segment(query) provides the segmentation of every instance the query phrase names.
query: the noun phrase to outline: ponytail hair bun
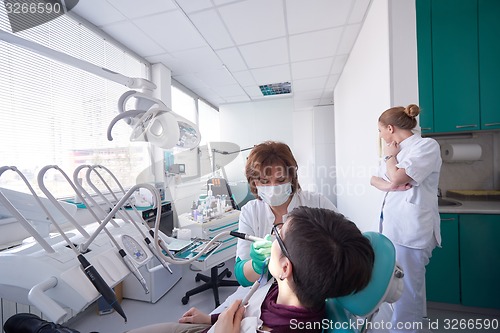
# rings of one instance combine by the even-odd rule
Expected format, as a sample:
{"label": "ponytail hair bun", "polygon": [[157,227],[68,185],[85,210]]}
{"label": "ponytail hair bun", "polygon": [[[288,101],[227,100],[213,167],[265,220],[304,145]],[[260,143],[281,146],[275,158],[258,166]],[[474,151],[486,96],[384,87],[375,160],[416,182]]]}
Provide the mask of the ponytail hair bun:
{"label": "ponytail hair bun", "polygon": [[414,118],[418,116],[420,112],[420,109],[418,105],[415,104],[411,104],[407,106],[404,111],[409,117]]}

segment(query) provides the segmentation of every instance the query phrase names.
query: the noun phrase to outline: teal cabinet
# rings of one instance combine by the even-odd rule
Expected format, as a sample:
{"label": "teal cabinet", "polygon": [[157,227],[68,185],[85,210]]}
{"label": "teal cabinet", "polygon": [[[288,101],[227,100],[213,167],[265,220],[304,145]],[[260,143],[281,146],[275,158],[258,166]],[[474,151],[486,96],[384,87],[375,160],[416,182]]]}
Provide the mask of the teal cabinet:
{"label": "teal cabinet", "polygon": [[479,0],[478,12],[479,52],[480,90],[481,122],[481,129],[487,130],[494,129],[500,129],[500,105],[498,102],[498,96],[500,89],[500,19],[500,1],[496,0]]}
{"label": "teal cabinet", "polygon": [[432,46],[434,101],[434,124],[436,132],[450,132],[480,130],[479,105],[478,22],[477,0],[433,0],[431,4]]}
{"label": "teal cabinet", "polygon": [[441,225],[442,247],[434,249],[430,262],[426,268],[426,289],[428,301],[455,304],[474,307],[500,309],[500,240],[500,215],[466,214],[441,214]]}
{"label": "teal cabinet", "polygon": [[444,303],[460,304],[460,281],[459,258],[459,238],[458,233],[459,229],[458,220],[458,215],[454,214],[441,214],[441,227],[442,247],[434,249],[429,263],[426,268],[426,292],[428,301]]}
{"label": "teal cabinet", "polygon": [[500,0],[416,0],[419,103],[421,107],[420,124],[423,133],[436,133],[500,129],[500,105],[497,101],[497,96],[500,89],[500,41]]}
{"label": "teal cabinet", "polygon": [[433,97],[433,83],[432,60],[432,47],[431,38],[432,34],[431,25],[431,0],[417,0],[416,5],[417,35],[417,40],[418,48],[417,52],[418,62],[418,69],[419,103],[421,110],[419,121],[422,133],[430,133],[434,132]]}
{"label": "teal cabinet", "polygon": [[500,243],[499,239],[500,233],[500,215],[486,215],[464,214],[460,215],[459,228],[460,257],[461,299],[462,304],[468,306],[491,308],[500,309]]}

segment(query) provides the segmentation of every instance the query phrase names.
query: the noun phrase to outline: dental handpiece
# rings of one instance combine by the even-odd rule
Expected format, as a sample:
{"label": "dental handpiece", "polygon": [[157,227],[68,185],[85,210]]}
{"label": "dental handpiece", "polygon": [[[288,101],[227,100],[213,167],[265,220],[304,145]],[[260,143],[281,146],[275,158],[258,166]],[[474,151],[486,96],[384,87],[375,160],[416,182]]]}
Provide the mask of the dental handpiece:
{"label": "dental handpiece", "polygon": [[247,234],[234,231],[231,231],[230,234],[231,235],[235,237],[251,241],[255,242],[256,241],[266,241],[266,239],[250,235]]}
{"label": "dental handpiece", "polygon": [[127,322],[127,318],[121,306],[118,301],[114,292],[107,284],[101,276],[97,271],[94,266],[93,267],[81,253],[78,258],[86,275],[100,294],[101,294],[108,304],[124,318],[125,322]]}
{"label": "dental handpiece", "polygon": [[[152,244],[148,237],[147,236],[144,240],[153,254],[163,267],[164,268],[172,274],[174,274],[174,273],[168,264],[158,253],[153,243]],[[154,234],[152,230],[150,230],[150,232],[154,237]]]}
{"label": "dental handpiece", "polygon": [[146,282],[144,278],[132,261],[129,256],[127,256],[125,251],[121,248],[118,253],[122,256],[123,260],[131,272],[141,284],[146,294],[149,294],[149,290]]}

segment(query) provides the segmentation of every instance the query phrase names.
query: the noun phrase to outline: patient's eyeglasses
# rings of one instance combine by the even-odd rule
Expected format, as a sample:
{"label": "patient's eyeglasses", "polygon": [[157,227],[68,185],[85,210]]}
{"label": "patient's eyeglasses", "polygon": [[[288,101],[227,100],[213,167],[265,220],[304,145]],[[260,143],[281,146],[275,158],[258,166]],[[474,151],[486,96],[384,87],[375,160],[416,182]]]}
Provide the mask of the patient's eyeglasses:
{"label": "patient's eyeglasses", "polygon": [[288,251],[285,246],[283,241],[280,235],[280,231],[284,224],[285,223],[278,223],[272,227],[271,235],[275,235],[282,252],[290,261],[291,262],[290,256]]}
{"label": "patient's eyeglasses", "polygon": [[[276,239],[284,256],[293,264],[292,260],[290,259],[290,255],[280,235],[280,231],[285,223],[278,223],[272,227],[271,234],[276,236]],[[295,283],[299,283],[299,281],[297,277],[295,269],[292,272],[293,279]]]}

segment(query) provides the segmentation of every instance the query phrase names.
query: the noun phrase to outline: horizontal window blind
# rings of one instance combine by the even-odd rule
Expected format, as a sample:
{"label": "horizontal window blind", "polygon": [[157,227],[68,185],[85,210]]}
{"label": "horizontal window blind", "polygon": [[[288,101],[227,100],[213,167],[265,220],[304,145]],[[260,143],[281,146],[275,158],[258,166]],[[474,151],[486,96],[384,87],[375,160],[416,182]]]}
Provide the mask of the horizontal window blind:
{"label": "horizontal window blind", "polygon": [[[110,121],[118,114],[117,103],[120,96],[129,89],[123,85],[107,80],[74,67],[66,65],[4,41],[0,41],[0,166],[16,166],[29,180],[34,187],[38,188],[36,180],[39,169],[47,165],[59,165],[71,178],[75,168],[82,164],[101,164],[111,170],[125,187],[136,183],[136,177],[150,166],[148,143],[128,141],[132,129],[122,120],[113,127],[113,141],[107,141],[106,132]],[[110,42],[66,14],[42,25],[15,33],[20,37],[62,52],[129,77],[149,78],[149,65]],[[45,184],[55,197],[74,196],[73,192],[56,170],[47,172]],[[0,187],[27,192],[25,185],[13,172],[5,172],[0,179]],[[12,33],[3,2],[0,6],[0,29]]]}

